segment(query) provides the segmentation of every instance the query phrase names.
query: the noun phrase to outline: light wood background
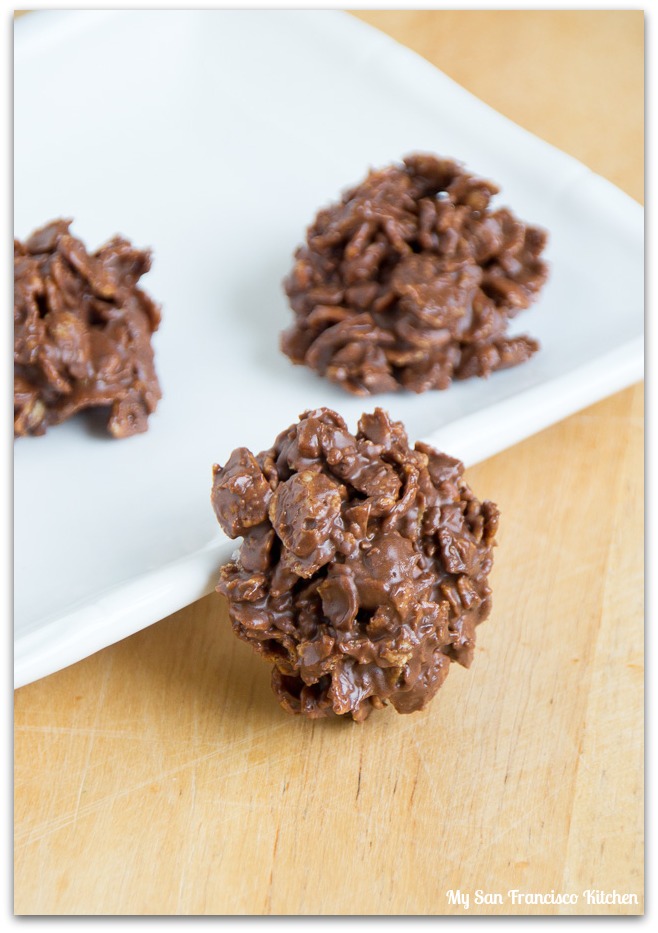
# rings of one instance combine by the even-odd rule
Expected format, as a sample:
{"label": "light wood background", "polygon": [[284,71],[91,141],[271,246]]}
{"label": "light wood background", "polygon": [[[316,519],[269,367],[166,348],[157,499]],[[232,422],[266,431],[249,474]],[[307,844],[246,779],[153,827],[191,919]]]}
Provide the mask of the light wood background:
{"label": "light wood background", "polygon": [[[579,893],[590,888],[637,894],[638,907],[568,907],[471,907],[471,913],[640,913],[643,905],[643,393],[641,384],[610,398],[468,471],[477,496],[495,499],[502,509],[492,617],[479,631],[479,647],[470,672],[456,667],[428,710],[405,718],[388,709],[363,724],[301,721],[282,712],[270,692],[268,667],[232,636],[222,599],[214,595],[57,674],[20,689],[15,694],[15,912],[25,914],[435,914],[465,912],[447,903],[446,890]],[[643,194],[643,16],[641,12],[480,12],[394,11],[357,14],[416,50],[494,107],[580,159],[641,201]]]}

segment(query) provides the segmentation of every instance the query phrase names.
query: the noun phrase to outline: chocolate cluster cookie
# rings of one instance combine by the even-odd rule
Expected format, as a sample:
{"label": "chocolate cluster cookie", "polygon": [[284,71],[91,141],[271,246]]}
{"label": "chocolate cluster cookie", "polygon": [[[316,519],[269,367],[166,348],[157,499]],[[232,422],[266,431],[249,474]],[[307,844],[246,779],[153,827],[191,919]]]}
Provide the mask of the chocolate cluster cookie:
{"label": "chocolate cluster cookie", "polygon": [[538,342],[526,336],[509,337],[507,331],[509,320],[532,303],[547,277],[547,266],[540,256],[546,244],[546,232],[523,223],[507,208],[491,209],[490,202],[498,186],[467,173],[458,162],[416,153],[402,163],[371,172],[363,182],[345,193],[340,202],[320,211],[307,232],[306,243],[297,250],[294,267],[284,283],[296,320],[282,336],[281,347],[294,363],[303,364],[355,394],[366,395],[405,388],[414,392],[447,388],[453,379],[481,376],[524,362],[538,349]]}
{"label": "chocolate cluster cookie", "polygon": [[490,614],[491,596],[488,580],[499,513],[493,502],[479,502],[464,481],[462,463],[421,442],[410,448],[404,428],[380,409],[361,417],[356,435],[351,434],[341,416],[326,408],[308,412],[277,437],[272,448],[255,456],[246,448],[235,449],[225,465],[213,467],[212,505],[223,529],[231,538],[244,537],[235,559],[222,568],[218,590],[228,598],[233,631],[273,663],[272,686],[284,709],[314,718],[348,714],[358,721],[390,702],[400,714],[423,709],[444,681],[452,660],[468,667],[473,657],[476,626]]}
{"label": "chocolate cluster cookie", "polygon": [[160,322],[160,309],[136,283],[151,266],[150,252],[134,248],[128,240],[116,236],[91,255],[80,240],[69,234],[70,220],[56,220],[32,234],[26,242],[14,242],[14,435],[43,434],[48,426],[60,423],[82,409],[99,406],[110,407],[108,428],[113,437],[122,438],[147,430],[147,417],[154,411],[161,396],[150,339]]}

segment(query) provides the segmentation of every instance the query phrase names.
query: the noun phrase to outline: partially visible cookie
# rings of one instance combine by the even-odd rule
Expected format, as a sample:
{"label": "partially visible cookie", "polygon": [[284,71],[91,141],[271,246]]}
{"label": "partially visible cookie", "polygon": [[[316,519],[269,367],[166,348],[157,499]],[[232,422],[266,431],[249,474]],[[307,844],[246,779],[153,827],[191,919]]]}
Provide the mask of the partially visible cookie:
{"label": "partially visible cookie", "polygon": [[43,434],[49,426],[60,423],[82,409],[101,406],[109,408],[108,431],[120,439],[147,430],[149,417],[162,395],[155,370],[151,336],[160,323],[160,307],[136,284],[151,266],[150,251],[134,248],[129,241],[117,235],[94,253],[89,255],[82,241],[69,234],[70,220],[56,220],[33,233],[26,242],[14,242],[14,435]]}

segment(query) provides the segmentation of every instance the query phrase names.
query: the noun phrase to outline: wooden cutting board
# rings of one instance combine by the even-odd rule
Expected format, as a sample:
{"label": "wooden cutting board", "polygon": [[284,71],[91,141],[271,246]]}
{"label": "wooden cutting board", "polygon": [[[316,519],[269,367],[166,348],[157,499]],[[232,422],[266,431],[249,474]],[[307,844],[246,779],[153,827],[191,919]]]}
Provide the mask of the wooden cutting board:
{"label": "wooden cutting board", "polygon": [[[455,666],[428,710],[405,718],[388,709],[360,725],[345,721],[305,722],[282,713],[270,692],[268,667],[233,637],[221,597],[212,595],[93,657],[15,692],[15,912],[21,914],[246,914],[642,913],[643,903],[643,389],[639,384],[467,471],[477,496],[496,500],[503,514],[493,578],[494,611],[480,631],[475,661],[469,672]],[[639,12],[517,12],[389,11],[357,14],[416,50],[497,109],[582,160],[641,201],[643,194],[643,14]],[[514,902],[511,892],[578,896],[577,903],[540,905]],[[626,904],[587,904],[585,890],[628,896]]]}

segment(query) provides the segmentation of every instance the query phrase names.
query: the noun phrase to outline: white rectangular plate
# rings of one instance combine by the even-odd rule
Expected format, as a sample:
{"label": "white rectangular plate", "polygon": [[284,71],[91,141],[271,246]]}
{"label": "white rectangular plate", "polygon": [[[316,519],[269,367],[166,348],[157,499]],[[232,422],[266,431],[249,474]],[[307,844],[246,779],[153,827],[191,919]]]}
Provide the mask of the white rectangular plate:
{"label": "white rectangular plate", "polygon": [[[344,13],[321,11],[89,11],[41,13],[17,21],[15,52],[15,233],[22,238],[51,218],[74,217],[73,231],[92,249],[116,232],[154,250],[154,266],[143,284],[163,306],[163,322],[154,342],[164,397],[145,435],[117,442],[93,429],[85,416],[15,444],[15,685],[42,677],[138,630],[211,591],[221,562],[235,548],[218,529],[209,502],[212,462],[223,462],[236,445],[262,450],[305,409],[325,405],[339,410],[354,428],[359,413],[380,404],[407,425],[411,440],[423,438],[472,464],[643,376],[643,211],[637,203],[575,161],[500,116],[417,56]],[[550,231],[551,279],[536,307],[521,316],[516,329],[539,337],[543,350],[522,367],[421,396],[388,395],[363,402],[289,362],[278,350],[278,334],[292,319],[280,284],[315,212],[367,172],[413,151],[430,151],[454,157],[503,186],[497,202]]]}

